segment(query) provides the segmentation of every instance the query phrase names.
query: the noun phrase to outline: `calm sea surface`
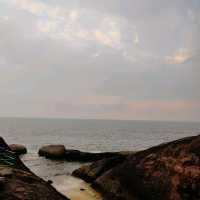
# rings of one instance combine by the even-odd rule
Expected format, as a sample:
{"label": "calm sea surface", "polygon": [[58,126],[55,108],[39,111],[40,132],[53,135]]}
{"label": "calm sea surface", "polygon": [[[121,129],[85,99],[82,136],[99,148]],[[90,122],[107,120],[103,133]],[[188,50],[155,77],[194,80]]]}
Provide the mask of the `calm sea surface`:
{"label": "calm sea surface", "polygon": [[197,135],[200,134],[200,123],[182,122],[162,122],[140,121],[128,121],[106,120],[89,120],[67,119],[34,119],[12,118],[0,118],[0,135],[9,143],[17,143],[26,145],[28,149],[28,154],[22,157],[23,160],[28,167],[38,175],[46,179],[52,178],[59,175],[66,175],[71,173],[75,168],[79,167],[80,163],[70,163],[63,161],[51,161],[37,156],[37,152],[40,147],[45,144],[64,144],[66,148],[87,151],[96,151],[100,152],[107,151],[141,150],[158,144],[187,136]]}

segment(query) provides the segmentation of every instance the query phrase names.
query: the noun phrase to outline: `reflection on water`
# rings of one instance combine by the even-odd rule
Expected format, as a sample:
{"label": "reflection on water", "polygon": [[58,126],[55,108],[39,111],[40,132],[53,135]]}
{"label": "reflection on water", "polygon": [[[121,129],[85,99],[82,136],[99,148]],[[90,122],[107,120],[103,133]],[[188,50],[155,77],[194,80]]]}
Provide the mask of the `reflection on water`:
{"label": "reflection on water", "polygon": [[90,185],[79,179],[69,176],[57,176],[52,179],[53,181],[53,186],[60,192],[65,195],[72,200],[100,200],[102,199],[100,195],[91,188]]}

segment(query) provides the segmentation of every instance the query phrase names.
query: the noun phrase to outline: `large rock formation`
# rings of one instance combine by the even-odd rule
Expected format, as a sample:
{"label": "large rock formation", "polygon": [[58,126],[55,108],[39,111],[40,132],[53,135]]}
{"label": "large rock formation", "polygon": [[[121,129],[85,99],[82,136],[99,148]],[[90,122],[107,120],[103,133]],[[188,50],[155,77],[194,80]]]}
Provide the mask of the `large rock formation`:
{"label": "large rock formation", "polygon": [[0,138],[0,199],[3,200],[67,200],[67,198],[62,195],[55,190],[48,182],[46,182],[32,173],[21,161],[9,148],[2,138]]}
{"label": "large rock formation", "polygon": [[126,154],[128,152],[114,152],[96,153],[84,152],[77,150],[69,149],[65,149],[65,146],[63,145],[46,145],[44,146],[43,146],[39,149],[38,154],[41,156],[43,156],[50,159],[66,159],[64,160],[69,161],[88,162],[92,162],[100,160],[105,158],[109,158],[114,156],[122,154]]}
{"label": "large rock formation", "polygon": [[79,169],[74,171],[73,175],[81,178],[92,184],[92,186],[101,192],[106,200],[162,200],[200,200],[200,136],[195,136],[186,138],[165,144],[160,145],[134,154],[126,155],[122,155],[102,160],[87,166],[84,166]]}

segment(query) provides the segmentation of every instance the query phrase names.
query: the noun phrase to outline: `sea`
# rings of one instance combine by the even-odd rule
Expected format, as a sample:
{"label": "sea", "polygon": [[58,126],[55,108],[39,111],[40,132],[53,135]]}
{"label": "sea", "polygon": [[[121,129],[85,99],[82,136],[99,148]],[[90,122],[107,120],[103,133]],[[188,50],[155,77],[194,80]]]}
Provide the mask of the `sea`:
{"label": "sea", "polygon": [[188,136],[200,135],[200,122],[173,122],[151,121],[134,121],[112,120],[79,119],[54,119],[50,118],[46,119],[32,118],[0,118],[0,135],[5,139],[8,144],[22,144],[26,146],[28,150],[27,154],[21,157],[25,164],[36,174],[46,180],[52,179],[57,176],[70,175],[74,169],[80,167],[81,163],[76,162],[58,161],[52,161],[38,156],[38,150],[42,145],[51,144],[64,144],[67,149],[74,149],[91,152],[105,152],[110,151],[114,152],[119,151],[136,151],[141,150],[163,143]]}

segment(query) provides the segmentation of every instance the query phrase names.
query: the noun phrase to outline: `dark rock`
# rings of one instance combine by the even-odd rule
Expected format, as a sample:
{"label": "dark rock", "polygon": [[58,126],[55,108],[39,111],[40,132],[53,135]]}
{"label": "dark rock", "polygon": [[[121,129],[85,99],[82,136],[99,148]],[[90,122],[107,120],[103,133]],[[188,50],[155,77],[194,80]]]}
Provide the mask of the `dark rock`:
{"label": "dark rock", "polygon": [[78,150],[70,149],[65,149],[65,146],[63,145],[47,145],[40,148],[38,154],[41,156],[43,156],[50,159],[65,159],[66,161],[73,162],[92,162],[107,158],[114,157],[114,156],[123,155],[123,156],[131,154],[130,153],[130,152],[107,152],[99,153],[83,152]]}
{"label": "dark rock", "polygon": [[13,144],[9,145],[10,150],[17,154],[18,155],[26,154],[27,152],[27,150],[25,146],[18,144]]}
{"label": "dark rock", "polygon": [[87,166],[84,166],[79,169],[74,171],[73,175],[81,178],[92,184],[94,188],[101,192],[105,200],[132,200],[136,199],[141,200],[199,200],[200,198],[200,136],[193,136],[195,137],[190,137],[164,144],[133,154],[126,155],[123,157],[114,157],[102,160]]}
{"label": "dark rock", "polygon": [[65,152],[65,159],[68,161],[79,161],[80,160],[81,152],[78,150],[73,150],[67,149]]}
{"label": "dark rock", "polygon": [[[5,164],[5,162],[9,163],[14,165],[15,167],[16,168],[27,171],[30,171],[23,163],[16,154],[12,152],[8,145],[7,145],[3,139],[3,138],[0,137],[0,165]],[[8,159],[11,158],[15,158],[11,160]]]}
{"label": "dark rock", "polygon": [[83,152],[76,150],[66,150],[65,157],[66,160],[69,161],[87,162],[92,162],[107,158],[108,158],[121,154],[118,152],[113,152],[97,153]]}
{"label": "dark rock", "polygon": [[47,182],[38,177],[29,170],[21,161],[17,155],[10,151],[10,150],[8,146],[1,137],[0,140],[0,199],[3,200],[70,200],[59,193]]}
{"label": "dark rock", "polygon": [[53,184],[53,181],[51,180],[46,181],[50,184]]}
{"label": "dark rock", "polygon": [[13,172],[12,168],[5,168],[1,169],[0,173],[0,177],[11,177],[13,173]]}
{"label": "dark rock", "polygon": [[84,165],[79,169],[75,170],[72,174],[72,175],[83,179],[87,182],[91,182],[95,180],[96,180],[96,178],[100,176],[107,171],[108,171],[119,164],[123,162],[126,157],[122,155],[119,155],[105,159],[100,160],[91,164],[92,165]]}
{"label": "dark rock", "polygon": [[[60,194],[52,187],[47,183],[34,175],[34,174],[17,169],[12,169],[12,176],[10,177],[4,177],[4,179],[5,180],[1,181],[1,188],[3,188],[0,193],[0,199],[3,200],[24,200],[28,199],[33,200],[37,199],[38,200],[46,200],[44,199],[53,200],[67,200],[67,198],[66,198]],[[10,169],[8,166],[0,167],[0,172],[1,174],[1,170],[5,170],[5,168]],[[31,177],[32,181],[28,181]]]}
{"label": "dark rock", "polygon": [[41,156],[43,156],[47,158],[57,159],[61,159],[65,158],[65,146],[63,145],[48,145],[41,147],[39,150],[38,154]]}

